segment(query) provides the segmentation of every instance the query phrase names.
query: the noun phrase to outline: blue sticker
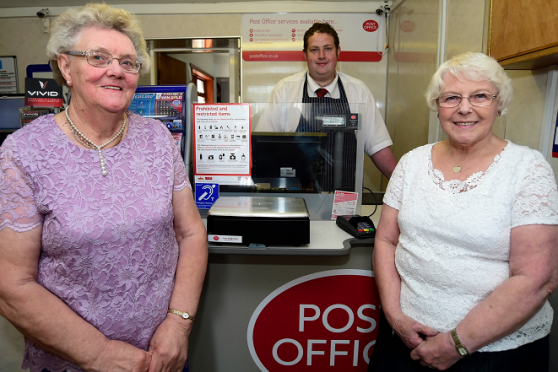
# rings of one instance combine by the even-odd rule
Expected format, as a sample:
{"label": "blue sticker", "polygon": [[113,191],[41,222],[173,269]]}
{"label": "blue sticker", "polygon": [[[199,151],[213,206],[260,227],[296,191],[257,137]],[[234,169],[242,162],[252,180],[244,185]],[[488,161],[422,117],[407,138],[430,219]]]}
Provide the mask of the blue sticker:
{"label": "blue sticker", "polygon": [[552,157],[557,158],[558,158],[558,116],[557,118],[555,130],[554,141],[552,151]]}
{"label": "blue sticker", "polygon": [[218,184],[212,183],[195,183],[195,198],[198,209],[210,209],[214,203],[219,197],[219,189]]}

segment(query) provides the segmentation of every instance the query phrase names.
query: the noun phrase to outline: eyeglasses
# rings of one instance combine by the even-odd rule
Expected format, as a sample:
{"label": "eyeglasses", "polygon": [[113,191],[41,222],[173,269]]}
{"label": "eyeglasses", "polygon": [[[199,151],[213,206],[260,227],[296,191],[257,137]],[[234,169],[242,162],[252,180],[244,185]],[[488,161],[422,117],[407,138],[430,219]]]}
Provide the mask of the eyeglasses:
{"label": "eyeglasses", "polygon": [[130,57],[125,57],[117,58],[113,57],[110,53],[101,51],[89,50],[91,51],[69,51],[62,54],[65,54],[75,56],[84,56],[89,64],[95,67],[101,68],[105,68],[111,65],[113,59],[117,59],[120,65],[126,73],[138,73],[142,66],[141,62],[137,59]]}
{"label": "eyeglasses", "polygon": [[492,95],[488,93],[477,93],[468,97],[455,94],[448,94],[440,96],[436,100],[440,107],[450,108],[459,106],[464,98],[467,98],[472,106],[478,107],[489,106],[492,104],[493,100],[497,98],[497,95]]}

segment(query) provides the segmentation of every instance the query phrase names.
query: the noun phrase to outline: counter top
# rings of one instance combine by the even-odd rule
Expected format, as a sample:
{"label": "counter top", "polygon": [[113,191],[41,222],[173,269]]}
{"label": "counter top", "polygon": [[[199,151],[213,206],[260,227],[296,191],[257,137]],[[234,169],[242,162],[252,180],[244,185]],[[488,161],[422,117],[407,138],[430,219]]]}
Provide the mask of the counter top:
{"label": "counter top", "polygon": [[[250,247],[239,244],[208,243],[209,254],[241,254],[264,255],[300,255],[337,256],[341,256],[349,254],[351,248],[359,246],[373,245],[374,238],[361,239],[357,239],[336,226],[336,222],[332,220],[321,220],[317,221],[310,221],[310,244],[298,246],[282,246]],[[361,215],[367,215],[373,212],[374,206],[367,205],[362,207]],[[378,205],[378,210],[371,218],[375,225],[377,226],[382,207]],[[203,218],[204,224],[208,221]]]}

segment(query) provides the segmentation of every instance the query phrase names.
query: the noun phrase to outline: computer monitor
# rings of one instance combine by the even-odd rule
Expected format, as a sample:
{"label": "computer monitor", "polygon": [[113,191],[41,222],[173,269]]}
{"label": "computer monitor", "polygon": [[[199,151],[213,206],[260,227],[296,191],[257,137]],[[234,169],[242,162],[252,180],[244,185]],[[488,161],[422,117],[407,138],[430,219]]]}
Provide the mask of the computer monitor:
{"label": "computer monitor", "polygon": [[25,107],[25,98],[24,94],[15,94],[11,95],[0,96],[0,129],[18,129],[21,127],[20,116],[19,108]]}
{"label": "computer monitor", "polygon": [[322,144],[327,137],[328,133],[272,132],[259,133],[255,131],[252,135],[252,179],[260,192],[273,192],[320,193],[325,191],[322,178],[326,159],[321,154]]}

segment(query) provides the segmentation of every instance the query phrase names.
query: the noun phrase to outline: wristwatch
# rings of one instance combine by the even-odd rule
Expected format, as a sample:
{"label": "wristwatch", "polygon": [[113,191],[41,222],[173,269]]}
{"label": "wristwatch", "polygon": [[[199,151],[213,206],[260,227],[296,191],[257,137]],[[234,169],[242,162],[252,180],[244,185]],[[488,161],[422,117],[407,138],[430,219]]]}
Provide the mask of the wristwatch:
{"label": "wristwatch", "polygon": [[464,357],[468,356],[470,355],[468,351],[465,347],[461,342],[458,336],[455,328],[451,330],[451,334],[457,350],[460,355]]}
{"label": "wristwatch", "polygon": [[179,316],[185,320],[190,320],[194,321],[194,317],[192,316],[187,312],[183,312],[176,310],[169,309],[168,312]]}

